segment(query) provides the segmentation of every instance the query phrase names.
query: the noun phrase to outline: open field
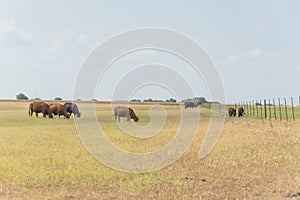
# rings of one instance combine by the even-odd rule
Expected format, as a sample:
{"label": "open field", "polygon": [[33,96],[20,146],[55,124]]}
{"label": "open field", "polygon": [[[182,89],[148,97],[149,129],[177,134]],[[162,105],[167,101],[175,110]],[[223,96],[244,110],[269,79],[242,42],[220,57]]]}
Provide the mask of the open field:
{"label": "open field", "polygon": [[[135,174],[116,171],[100,163],[90,155],[82,144],[77,134],[73,119],[52,119],[44,118],[28,117],[28,102],[5,102],[1,101],[0,109],[0,199],[202,199],[300,199],[300,143],[299,139],[300,127],[300,107],[296,107],[296,122],[275,120],[271,121],[252,118],[227,118],[220,139],[211,153],[204,159],[198,159],[198,153],[209,124],[210,111],[205,108],[200,108],[201,116],[196,138],[186,153],[178,160],[171,165],[161,170],[149,173]],[[96,104],[97,116],[103,120],[102,125],[109,139],[118,146],[129,151],[138,152],[147,152],[162,148],[173,138],[178,127],[178,107],[171,105],[164,106],[168,115],[167,123],[162,131],[152,138],[140,140],[122,134],[112,119],[111,111],[107,104]],[[149,104],[138,104],[132,106],[140,118],[141,127],[147,125],[150,119],[148,113]],[[78,104],[84,117],[84,104]],[[190,108],[187,112],[194,112]]]}

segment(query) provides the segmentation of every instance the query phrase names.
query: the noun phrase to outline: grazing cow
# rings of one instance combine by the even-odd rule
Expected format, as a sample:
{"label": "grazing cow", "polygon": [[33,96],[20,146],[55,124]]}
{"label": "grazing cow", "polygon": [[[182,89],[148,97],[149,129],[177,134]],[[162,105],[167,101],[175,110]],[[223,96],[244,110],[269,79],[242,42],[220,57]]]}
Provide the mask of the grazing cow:
{"label": "grazing cow", "polygon": [[63,115],[65,119],[66,117],[67,119],[71,116],[70,115],[67,111],[64,105],[60,104],[52,103],[50,105],[50,110],[52,114],[57,115],[58,115],[59,119],[61,115]]}
{"label": "grazing cow", "polygon": [[49,118],[53,118],[53,116],[50,109],[48,104],[42,101],[37,101],[39,102],[34,102],[30,103],[28,112],[29,116],[33,116],[32,115],[34,111],[36,113],[36,117],[38,117],[38,113],[43,113],[43,117],[46,117],[47,114]]}
{"label": "grazing cow", "polygon": [[68,113],[70,113],[71,116],[72,114],[73,112],[73,115],[78,117],[79,118],[81,117],[81,113],[80,113],[78,108],[76,104],[67,102],[67,103],[64,104],[64,106],[66,109]]}
{"label": "grazing cow", "polygon": [[243,117],[245,113],[244,110],[244,108],[243,107],[239,107],[238,110],[238,117]]}
{"label": "grazing cow", "polygon": [[120,117],[127,117],[127,121],[130,121],[131,117],[135,122],[138,122],[139,119],[134,112],[132,108],[125,107],[119,106],[118,106],[114,108],[114,117],[116,121],[118,117],[118,121],[120,121]]}
{"label": "grazing cow", "polygon": [[228,111],[229,117],[233,117],[231,116],[235,117],[236,115],[236,109],[235,109],[231,107],[228,109]]}
{"label": "grazing cow", "polygon": [[185,102],[184,105],[185,105],[185,109],[190,107],[191,108],[197,107],[202,104],[199,102]]}

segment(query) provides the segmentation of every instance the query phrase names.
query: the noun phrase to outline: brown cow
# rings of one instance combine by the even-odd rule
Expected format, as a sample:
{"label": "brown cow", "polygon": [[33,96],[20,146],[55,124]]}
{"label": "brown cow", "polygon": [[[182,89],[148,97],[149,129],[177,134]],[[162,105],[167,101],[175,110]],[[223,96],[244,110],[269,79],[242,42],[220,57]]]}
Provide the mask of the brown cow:
{"label": "brown cow", "polygon": [[114,108],[114,117],[116,121],[118,117],[118,121],[120,121],[120,117],[127,117],[127,121],[130,121],[131,117],[135,122],[138,122],[139,119],[134,112],[132,108],[125,107],[119,106],[118,106]]}
{"label": "brown cow", "polygon": [[34,111],[36,113],[36,117],[38,117],[38,113],[43,113],[43,117],[46,117],[47,114],[49,117],[49,118],[53,118],[53,116],[51,112],[50,108],[48,104],[42,101],[37,101],[39,102],[34,102],[30,103],[29,107],[29,111],[28,112],[29,116],[33,116],[32,115]]}
{"label": "brown cow", "polygon": [[70,115],[67,111],[64,105],[55,103],[48,104],[50,105],[50,110],[52,114],[57,115],[58,115],[59,119],[61,115],[63,115],[65,119],[66,117],[67,119],[71,116]]}

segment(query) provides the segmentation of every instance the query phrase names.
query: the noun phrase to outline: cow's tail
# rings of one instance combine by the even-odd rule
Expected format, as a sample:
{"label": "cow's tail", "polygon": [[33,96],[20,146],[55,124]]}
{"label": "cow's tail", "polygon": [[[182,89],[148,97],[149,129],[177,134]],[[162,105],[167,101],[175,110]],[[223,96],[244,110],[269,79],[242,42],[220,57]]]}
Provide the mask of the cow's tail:
{"label": "cow's tail", "polygon": [[116,120],[117,114],[118,106],[114,108],[114,110],[113,119]]}
{"label": "cow's tail", "polygon": [[28,115],[31,116],[32,108],[32,103],[30,103],[28,111]]}

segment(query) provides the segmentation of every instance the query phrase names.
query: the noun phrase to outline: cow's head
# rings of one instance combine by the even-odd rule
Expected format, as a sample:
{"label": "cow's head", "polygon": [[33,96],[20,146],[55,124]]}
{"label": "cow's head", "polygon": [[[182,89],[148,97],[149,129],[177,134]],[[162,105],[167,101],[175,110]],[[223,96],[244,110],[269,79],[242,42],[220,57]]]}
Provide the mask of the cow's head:
{"label": "cow's head", "polygon": [[139,120],[139,116],[138,118],[137,116],[133,118],[135,122],[138,122]]}

